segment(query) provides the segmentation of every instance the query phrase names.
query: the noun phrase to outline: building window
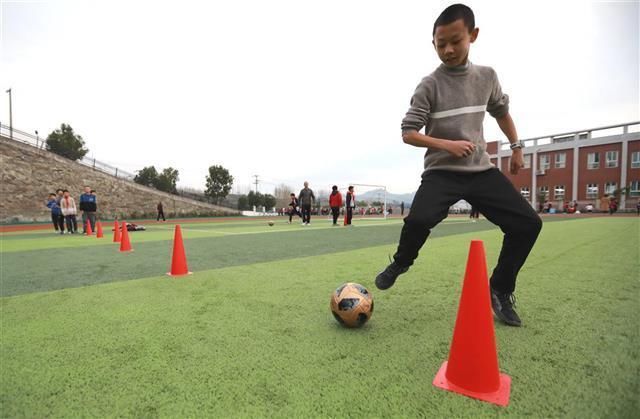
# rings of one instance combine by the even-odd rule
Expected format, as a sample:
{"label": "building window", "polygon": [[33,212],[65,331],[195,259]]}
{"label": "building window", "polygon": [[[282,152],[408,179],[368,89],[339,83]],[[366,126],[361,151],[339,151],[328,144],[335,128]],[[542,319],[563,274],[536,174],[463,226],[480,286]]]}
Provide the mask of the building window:
{"label": "building window", "polygon": [[521,187],[520,190],[521,195],[525,198],[528,199],[530,198],[530,191],[529,187]]}
{"label": "building window", "polygon": [[640,151],[636,151],[631,153],[631,162],[630,167],[633,168],[640,168]]}
{"label": "building window", "polygon": [[[523,156],[524,162],[524,169],[530,169],[531,167],[531,154],[527,154]],[[640,161],[639,164],[640,166]]]}
{"label": "building window", "polygon": [[563,185],[556,185],[554,189],[554,199],[559,200],[564,200],[565,196],[565,186]]}
{"label": "building window", "polygon": [[547,199],[549,195],[549,191],[548,186],[542,186],[538,188],[538,195],[543,199]]}
{"label": "building window", "polygon": [[606,154],[606,167],[609,168],[613,168],[618,167],[618,152],[616,151],[607,151]]}
{"label": "building window", "polygon": [[565,168],[566,166],[566,153],[562,152],[563,153],[556,153],[555,156],[555,168]]}
{"label": "building window", "polygon": [[605,189],[604,193],[607,195],[612,195],[617,188],[617,182],[607,182],[605,185]]}
{"label": "building window", "polygon": [[593,199],[598,198],[598,185],[596,184],[588,184],[587,187],[586,193],[586,197],[589,199]]}
{"label": "building window", "polygon": [[634,181],[632,181],[630,185],[629,195],[632,196],[636,197],[640,196],[640,181],[636,180]]}
{"label": "building window", "polygon": [[588,157],[587,168],[590,169],[598,169],[599,167],[599,153],[595,152],[597,153],[588,153]]}
{"label": "building window", "polygon": [[549,155],[545,154],[539,156],[539,170],[548,170],[550,167],[550,162]]}

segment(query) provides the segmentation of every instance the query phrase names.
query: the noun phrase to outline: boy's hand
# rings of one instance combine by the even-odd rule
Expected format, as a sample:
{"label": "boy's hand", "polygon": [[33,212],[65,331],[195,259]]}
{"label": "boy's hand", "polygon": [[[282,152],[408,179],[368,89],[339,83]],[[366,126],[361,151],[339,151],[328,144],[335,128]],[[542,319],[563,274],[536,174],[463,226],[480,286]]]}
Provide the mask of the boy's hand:
{"label": "boy's hand", "polygon": [[470,156],[475,150],[475,146],[472,142],[465,140],[447,140],[447,145],[445,149],[447,151],[458,158],[462,158]]}
{"label": "boy's hand", "polygon": [[516,174],[517,174],[520,168],[524,167],[524,162],[522,149],[515,149],[512,154],[510,168],[510,173],[515,175]]}

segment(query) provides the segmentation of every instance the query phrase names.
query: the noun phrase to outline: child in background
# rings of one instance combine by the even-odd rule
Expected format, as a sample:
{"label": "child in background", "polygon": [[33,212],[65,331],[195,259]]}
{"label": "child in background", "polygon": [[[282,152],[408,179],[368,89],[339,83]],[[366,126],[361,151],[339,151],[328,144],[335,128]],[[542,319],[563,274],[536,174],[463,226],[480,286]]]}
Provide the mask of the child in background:
{"label": "child in background", "polygon": [[77,221],[76,217],[77,211],[75,201],[70,195],[68,190],[65,189],[63,192],[63,197],[60,202],[61,211],[65,218],[68,234],[76,234],[78,229],[77,228]]}
{"label": "child in background", "polygon": [[56,234],[59,230],[60,234],[64,234],[64,221],[63,223],[64,218],[61,217],[62,214],[60,206],[59,206],[56,198],[56,194],[50,192],[46,205],[51,211],[51,217],[54,227]]}

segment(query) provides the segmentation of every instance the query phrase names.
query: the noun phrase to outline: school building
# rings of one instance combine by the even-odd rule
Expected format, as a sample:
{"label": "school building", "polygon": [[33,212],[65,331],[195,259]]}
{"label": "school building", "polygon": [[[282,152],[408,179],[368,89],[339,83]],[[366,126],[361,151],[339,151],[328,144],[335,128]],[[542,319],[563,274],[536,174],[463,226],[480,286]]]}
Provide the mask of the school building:
{"label": "school building", "polygon": [[547,200],[551,201],[556,209],[560,209],[565,201],[578,201],[580,211],[590,202],[596,210],[603,210],[608,200],[608,196],[625,187],[629,187],[628,194],[620,195],[619,208],[634,208],[640,197],[640,121],[627,123],[544,136],[524,140],[524,167],[516,176],[509,173],[511,151],[507,142],[501,144],[496,141],[487,144],[487,150],[494,164],[505,173],[519,191],[536,209],[540,209],[540,203]]}

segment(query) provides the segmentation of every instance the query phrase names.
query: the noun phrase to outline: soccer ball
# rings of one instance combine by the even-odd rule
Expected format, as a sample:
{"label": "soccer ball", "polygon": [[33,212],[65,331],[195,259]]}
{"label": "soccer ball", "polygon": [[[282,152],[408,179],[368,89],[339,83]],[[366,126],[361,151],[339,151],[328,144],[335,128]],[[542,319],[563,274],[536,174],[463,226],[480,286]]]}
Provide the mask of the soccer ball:
{"label": "soccer ball", "polygon": [[372,314],[374,306],[373,297],[371,293],[362,285],[355,283],[345,283],[339,287],[332,293],[330,306],[332,313],[337,321],[342,325],[351,328],[361,327],[368,321]]}
{"label": "soccer ball", "polygon": [[274,224],[274,222],[273,221],[269,221],[268,224],[269,226],[273,226]]}

